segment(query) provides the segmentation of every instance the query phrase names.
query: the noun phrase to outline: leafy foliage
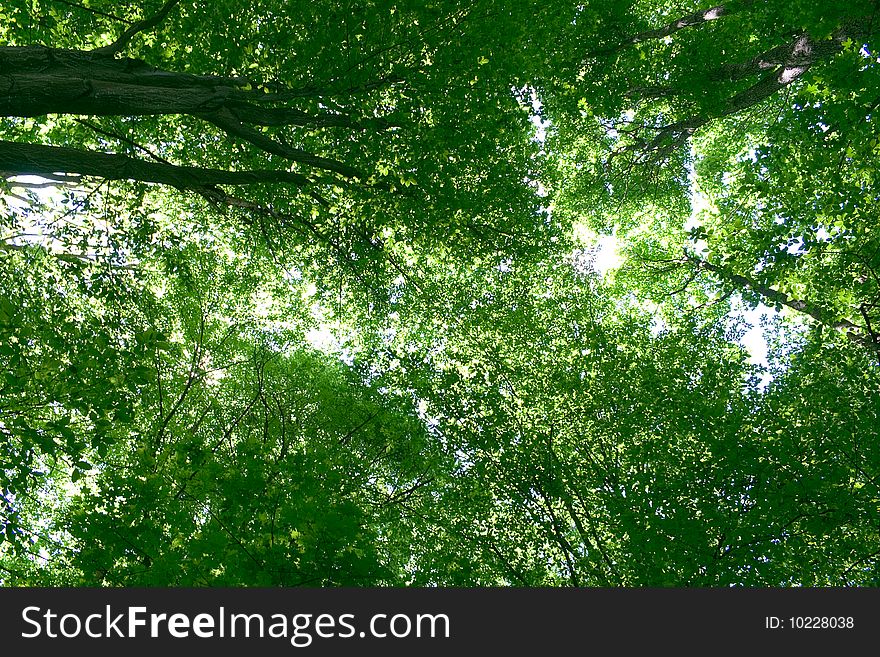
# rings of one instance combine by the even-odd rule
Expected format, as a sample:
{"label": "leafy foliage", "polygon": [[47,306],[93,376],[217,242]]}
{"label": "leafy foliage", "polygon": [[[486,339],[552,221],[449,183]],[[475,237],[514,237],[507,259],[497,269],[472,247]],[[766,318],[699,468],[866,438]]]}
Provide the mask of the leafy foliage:
{"label": "leafy foliage", "polygon": [[[6,585],[167,586],[513,585],[540,586],[873,586],[878,584],[880,290],[874,156],[878,147],[875,3],[619,0],[600,3],[420,2],[155,2],[124,6],[104,0],[12,0],[0,8],[0,59],[10,83],[0,97],[0,582]],[[743,309],[764,309],[762,358]]]}

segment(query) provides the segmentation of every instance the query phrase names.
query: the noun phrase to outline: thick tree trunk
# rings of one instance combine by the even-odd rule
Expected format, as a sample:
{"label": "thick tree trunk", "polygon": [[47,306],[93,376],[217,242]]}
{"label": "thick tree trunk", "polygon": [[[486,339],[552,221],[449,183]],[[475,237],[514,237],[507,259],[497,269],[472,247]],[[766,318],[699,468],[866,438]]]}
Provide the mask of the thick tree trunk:
{"label": "thick tree trunk", "polygon": [[[286,105],[294,94],[271,94],[257,88],[245,78],[187,74],[156,69],[139,60],[115,58],[110,51],[77,51],[31,46],[27,47],[0,47],[0,116],[35,117],[50,114],[101,116],[188,115],[207,121],[223,130],[232,139],[242,139],[263,151],[306,166],[333,172],[348,178],[363,177],[357,169],[339,161],[294,148],[251,126],[295,126],[338,127],[351,129],[386,128],[388,124],[375,119],[358,122],[343,114],[310,114]],[[217,178],[216,171],[207,176]]]}
{"label": "thick tree trunk", "polygon": [[33,46],[29,47],[0,47],[0,115],[30,117],[48,114],[80,114],[96,116],[123,115],[202,114],[224,109],[234,112],[241,121],[258,125],[273,126],[285,125],[360,128],[388,126],[381,122],[355,122],[348,116],[340,114],[311,115],[291,107],[274,107],[268,103],[288,101],[290,96],[254,91],[252,82],[242,77],[204,76],[153,69],[140,60],[114,58],[92,51],[72,51]]}

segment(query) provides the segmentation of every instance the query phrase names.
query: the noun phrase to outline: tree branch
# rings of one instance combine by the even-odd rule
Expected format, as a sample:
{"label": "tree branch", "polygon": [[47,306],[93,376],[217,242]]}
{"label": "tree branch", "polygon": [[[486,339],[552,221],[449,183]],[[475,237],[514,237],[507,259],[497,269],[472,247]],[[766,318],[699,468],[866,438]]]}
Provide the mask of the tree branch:
{"label": "tree branch", "polygon": [[[635,162],[641,164],[660,162],[683,145],[696,131],[714,120],[739,113],[757,105],[798,80],[815,64],[828,60],[843,50],[844,44],[848,39],[857,40],[872,32],[870,21],[866,19],[848,21],[837,29],[831,37],[821,40],[813,39],[808,33],[802,33],[789,43],[772,48],[744,63],[727,65],[709,75],[708,79],[716,83],[741,79],[753,75],[762,75],[760,79],[749,87],[729,97],[716,111],[699,116],[692,116],[661,127],[642,126],[621,128],[620,132],[634,136],[634,142],[615,151],[611,157],[626,152],[636,153]],[[668,95],[664,88],[645,87],[647,99],[652,97],[650,93]],[[643,138],[636,134],[643,129],[654,130],[654,138]],[[630,91],[639,96],[640,87]]]}
{"label": "tree branch", "polygon": [[[720,18],[731,13],[730,8],[726,5],[720,5],[704,10],[699,10],[678,19],[659,28],[645,31],[638,34],[631,38],[629,43],[634,44],[653,39],[661,39],[671,35],[683,29],[691,27],[699,26],[703,24]],[[740,4],[750,4],[748,2]]]}
{"label": "tree branch", "polygon": [[621,51],[629,46],[651,40],[661,39],[669,37],[683,29],[702,26],[707,23],[735,13],[752,4],[756,0],[731,0],[733,1],[706,9],[692,12],[660,27],[643,31],[629,37],[616,45],[588,53],[587,57],[594,57],[608,55]]}
{"label": "tree branch", "polygon": [[204,115],[204,118],[218,127],[229,135],[241,138],[264,151],[284,158],[293,161],[333,172],[349,178],[364,178],[364,174],[352,167],[333,159],[321,157],[300,149],[294,148],[275,140],[256,130],[241,123],[228,108]]}
{"label": "tree branch", "polygon": [[214,185],[242,185],[287,183],[302,187],[313,184],[308,177],[294,172],[279,170],[262,170],[232,171],[149,162],[118,154],[101,153],[64,147],[20,143],[0,140],[0,170],[15,175],[33,175],[54,176],[59,172],[104,178],[110,180],[129,180],[170,185],[179,189],[196,190]]}
{"label": "tree branch", "polygon": [[68,0],[51,0],[54,2],[85,11],[94,15],[101,16],[127,24],[131,24],[133,22],[129,20],[116,15],[94,9],[75,2],[72,2]]}
{"label": "tree branch", "polygon": [[19,244],[0,241],[0,251],[27,251],[31,249],[42,249],[48,256],[64,262],[73,263],[99,264],[101,260],[105,260],[108,267],[117,270],[136,271],[140,271],[142,267],[132,264],[115,264],[110,261],[113,256],[92,253],[58,252],[47,249],[44,245],[38,244]]}
{"label": "tree branch", "polygon": [[149,30],[155,27],[164,20],[173,8],[178,4],[180,0],[168,0],[158,12],[151,17],[138,22],[132,25],[112,43],[103,47],[94,49],[91,51],[102,55],[113,56],[124,50],[131,41],[138,33]]}
{"label": "tree branch", "polygon": [[876,353],[880,353],[880,343],[865,336],[864,329],[846,319],[837,319],[834,315],[815,304],[803,300],[793,299],[784,293],[762,284],[747,277],[729,271],[717,265],[693,256],[688,256],[688,260],[699,268],[715,273],[718,277],[739,287],[753,291],[772,304],[777,305],[782,305],[809,316],[821,324],[825,326],[843,331],[846,338],[855,343]]}

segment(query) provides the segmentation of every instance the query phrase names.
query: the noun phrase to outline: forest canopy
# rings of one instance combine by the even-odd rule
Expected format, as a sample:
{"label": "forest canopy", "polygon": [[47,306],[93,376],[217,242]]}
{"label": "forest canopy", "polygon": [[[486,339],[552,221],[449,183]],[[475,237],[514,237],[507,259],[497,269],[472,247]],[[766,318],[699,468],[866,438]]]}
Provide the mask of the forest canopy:
{"label": "forest canopy", "polygon": [[762,0],[430,1],[216,1],[6,0],[0,8],[0,585],[13,586],[874,586],[880,583],[880,233],[876,162],[880,160],[880,6],[873,1]]}

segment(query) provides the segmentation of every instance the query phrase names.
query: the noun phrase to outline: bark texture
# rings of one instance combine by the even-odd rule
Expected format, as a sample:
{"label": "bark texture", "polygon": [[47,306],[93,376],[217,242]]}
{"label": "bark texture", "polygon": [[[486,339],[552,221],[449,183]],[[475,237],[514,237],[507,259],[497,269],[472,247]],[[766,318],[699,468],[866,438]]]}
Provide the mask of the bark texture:
{"label": "bark texture", "polygon": [[301,186],[311,184],[306,176],[293,172],[278,170],[233,171],[148,162],[124,155],[93,152],[73,148],[0,141],[0,170],[5,176],[20,175],[34,175],[50,177],[60,173],[100,177],[109,180],[132,180],[169,185],[182,189],[196,190],[215,185],[241,185],[286,183]]}
{"label": "bark texture", "polygon": [[261,127],[309,126],[321,128],[381,129],[389,126],[380,120],[355,121],[350,116],[336,113],[310,114],[289,105],[292,94],[270,93],[261,89],[245,78],[187,74],[156,69],[139,60],[115,57],[115,50],[73,51],[36,46],[0,48],[0,116],[19,117],[35,117],[51,114],[101,116],[190,115],[218,127],[232,140],[242,140],[265,152],[304,166],[332,172],[346,178],[365,177],[358,169],[342,162],[292,147],[262,131]]}

